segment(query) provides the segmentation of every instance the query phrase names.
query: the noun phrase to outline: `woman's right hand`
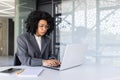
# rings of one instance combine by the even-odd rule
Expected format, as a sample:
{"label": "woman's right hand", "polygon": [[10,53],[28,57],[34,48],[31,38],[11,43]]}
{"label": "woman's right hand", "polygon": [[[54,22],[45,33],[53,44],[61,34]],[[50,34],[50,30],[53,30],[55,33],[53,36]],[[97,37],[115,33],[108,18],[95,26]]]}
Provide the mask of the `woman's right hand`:
{"label": "woman's right hand", "polygon": [[59,61],[55,59],[50,59],[48,60],[43,60],[43,66],[53,66],[51,67],[55,66],[59,66],[61,64],[60,61]]}

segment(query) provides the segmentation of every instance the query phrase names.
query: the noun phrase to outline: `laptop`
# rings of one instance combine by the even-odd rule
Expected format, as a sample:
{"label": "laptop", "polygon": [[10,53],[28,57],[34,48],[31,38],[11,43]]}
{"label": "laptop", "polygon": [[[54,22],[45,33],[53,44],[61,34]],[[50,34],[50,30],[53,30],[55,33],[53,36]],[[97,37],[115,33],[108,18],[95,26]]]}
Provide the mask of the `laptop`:
{"label": "laptop", "polygon": [[54,67],[45,66],[45,67],[53,69],[62,71],[63,70],[69,69],[80,65],[84,63],[85,59],[85,54],[87,50],[87,46],[82,44],[83,45],[79,44],[70,44],[66,46],[65,52],[63,56],[63,59],[60,66]]}

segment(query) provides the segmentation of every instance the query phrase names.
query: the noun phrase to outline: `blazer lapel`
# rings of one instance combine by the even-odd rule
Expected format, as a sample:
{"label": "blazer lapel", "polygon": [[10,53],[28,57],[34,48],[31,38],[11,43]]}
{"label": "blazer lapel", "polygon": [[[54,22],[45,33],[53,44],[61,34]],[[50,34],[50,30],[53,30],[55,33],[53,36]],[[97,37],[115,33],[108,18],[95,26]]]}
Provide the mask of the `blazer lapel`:
{"label": "blazer lapel", "polygon": [[41,41],[41,53],[42,55],[47,45],[47,41],[43,36],[41,39],[42,43]]}
{"label": "blazer lapel", "polygon": [[41,53],[39,47],[35,38],[35,36],[30,34],[30,37],[31,43],[34,47],[35,50],[39,53]]}

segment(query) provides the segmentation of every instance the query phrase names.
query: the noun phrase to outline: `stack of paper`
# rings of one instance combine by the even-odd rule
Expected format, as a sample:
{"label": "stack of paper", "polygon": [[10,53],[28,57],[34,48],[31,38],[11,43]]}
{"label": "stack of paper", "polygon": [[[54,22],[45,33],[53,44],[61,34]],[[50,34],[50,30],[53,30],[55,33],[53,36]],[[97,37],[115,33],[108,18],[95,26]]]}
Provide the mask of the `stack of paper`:
{"label": "stack of paper", "polygon": [[43,70],[43,68],[39,67],[29,67],[25,69],[24,70],[20,72],[19,71],[17,75],[21,77],[38,77],[41,73]]}

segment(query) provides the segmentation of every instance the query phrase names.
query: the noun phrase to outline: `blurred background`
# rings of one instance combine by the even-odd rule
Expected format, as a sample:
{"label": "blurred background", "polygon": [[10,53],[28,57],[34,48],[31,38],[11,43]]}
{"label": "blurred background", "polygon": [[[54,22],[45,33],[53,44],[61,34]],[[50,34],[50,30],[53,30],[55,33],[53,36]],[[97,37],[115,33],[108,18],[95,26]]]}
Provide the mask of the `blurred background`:
{"label": "blurred background", "polygon": [[63,53],[64,55],[65,46],[68,44],[84,44],[88,46],[87,52],[86,55],[86,61],[90,63],[107,64],[115,65],[116,66],[120,66],[120,22],[119,24],[120,18],[120,0],[0,0],[0,66],[13,65],[13,57],[16,50],[16,39],[18,35],[26,31],[25,28],[25,22],[28,15],[31,11],[36,10],[42,10],[46,11],[52,15],[53,18],[54,16],[55,22],[55,29],[51,35],[50,36],[52,39],[52,49],[53,49],[52,53],[56,55],[56,58],[60,59],[62,62]]}

